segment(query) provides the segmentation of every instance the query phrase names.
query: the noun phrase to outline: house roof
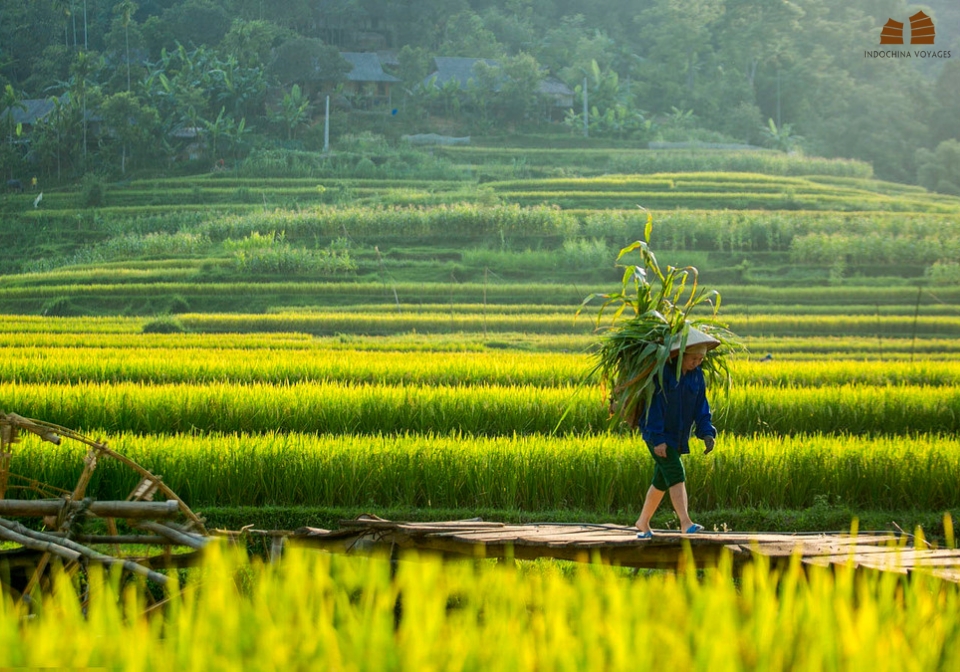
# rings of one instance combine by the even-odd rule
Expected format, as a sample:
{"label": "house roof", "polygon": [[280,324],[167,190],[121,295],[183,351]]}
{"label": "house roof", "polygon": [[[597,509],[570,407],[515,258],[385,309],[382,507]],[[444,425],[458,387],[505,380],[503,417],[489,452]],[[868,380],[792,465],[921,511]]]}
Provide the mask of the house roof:
{"label": "house roof", "polygon": [[553,76],[549,76],[539,82],[537,88],[537,92],[542,94],[556,96],[573,96],[574,92],[564,82]]}
{"label": "house roof", "polygon": [[[482,61],[490,67],[500,68],[500,64],[497,60],[460,57],[434,57],[436,70],[425,79],[424,83],[428,84],[430,80],[435,78],[435,85],[440,88],[450,80],[456,80],[459,84],[460,88],[465,89],[469,80],[474,78],[474,67],[477,62]],[[574,92],[563,82],[555,77],[549,76],[541,80],[537,86],[537,93],[550,96],[559,97],[573,96]]]}
{"label": "house roof", "polygon": [[341,56],[352,64],[352,68],[345,76],[348,81],[369,82],[400,82],[401,80],[384,72],[378,54],[373,52],[341,52]]}
{"label": "house roof", "polygon": [[475,78],[473,67],[477,62],[482,61],[487,65],[493,67],[499,67],[499,62],[495,60],[460,57],[434,57],[436,70],[425,78],[424,84],[429,83],[431,79],[435,79],[435,86],[441,87],[451,80],[456,80],[462,89],[467,88],[468,81]]}
{"label": "house roof", "polygon": [[0,118],[6,119],[12,112],[13,122],[19,124],[34,124],[48,115],[54,110],[54,104],[52,100],[48,98],[42,99],[24,99],[20,101],[20,105],[15,106],[6,109],[0,114]]}
{"label": "house roof", "polygon": [[379,50],[376,52],[383,66],[392,67],[398,67],[400,64],[397,52],[392,49],[386,49],[384,50]]}

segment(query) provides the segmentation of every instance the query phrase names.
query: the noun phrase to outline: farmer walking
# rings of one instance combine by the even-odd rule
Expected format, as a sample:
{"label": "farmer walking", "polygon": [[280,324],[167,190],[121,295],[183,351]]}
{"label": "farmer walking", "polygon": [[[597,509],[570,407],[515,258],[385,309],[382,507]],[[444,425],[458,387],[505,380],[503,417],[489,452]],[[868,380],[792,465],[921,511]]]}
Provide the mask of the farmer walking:
{"label": "farmer walking", "polygon": [[[681,455],[689,453],[689,441],[694,425],[696,436],[704,442],[706,455],[713,450],[716,434],[705,392],[705,379],[701,365],[708,351],[720,345],[720,341],[694,327],[690,327],[686,345],[681,356],[679,341],[671,351],[671,358],[663,369],[662,385],[657,381],[648,412],[641,412],[638,423],[642,436],[655,462],[654,476],[645,498],[640,515],[635,524],[639,540],[653,538],[650,522],[665,494],[669,492],[672,505],[679,518],[681,529],[685,534],[694,534],[702,531],[704,527],[693,522],[689,515],[685,476]],[[679,378],[677,374],[677,356],[681,357]]]}
{"label": "farmer walking", "polygon": [[[739,339],[718,320],[720,292],[699,287],[696,267],[661,267],[649,246],[652,229],[652,214],[648,213],[643,238],[620,250],[616,266],[623,269],[620,291],[589,294],[582,306],[598,298],[603,300],[597,315],[597,328],[600,338],[595,364],[588,374],[599,379],[601,395],[610,410],[609,428],[639,430],[654,461],[654,475],[635,526],[638,540],[653,538],[650,521],[668,491],[683,533],[694,534],[705,529],[690,519],[682,455],[688,453],[691,431],[706,444],[705,454],[713,450],[716,435],[706,394],[706,382],[723,382],[728,390],[731,380],[727,356],[732,349],[740,349]],[[714,314],[708,318],[690,318],[694,310],[709,306]],[[620,263],[638,252],[641,264]],[[602,323],[606,310],[614,313],[607,324]]]}

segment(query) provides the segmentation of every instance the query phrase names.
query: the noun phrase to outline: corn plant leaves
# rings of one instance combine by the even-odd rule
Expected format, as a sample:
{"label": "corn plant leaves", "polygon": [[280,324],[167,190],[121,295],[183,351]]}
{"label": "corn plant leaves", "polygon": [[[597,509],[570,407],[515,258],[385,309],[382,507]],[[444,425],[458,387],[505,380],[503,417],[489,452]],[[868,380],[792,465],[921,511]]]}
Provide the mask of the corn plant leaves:
{"label": "corn plant leaves", "polygon": [[[661,268],[649,244],[652,231],[652,215],[648,213],[643,239],[622,247],[616,258],[617,265],[623,267],[620,291],[588,295],[577,311],[577,316],[596,299],[602,300],[597,315],[597,330],[600,340],[596,353],[596,362],[583,380],[599,378],[604,396],[610,405],[611,415],[610,428],[624,425],[635,428],[640,413],[649,408],[657,385],[662,385],[664,372],[670,362],[675,363],[674,375],[680,376],[680,357],[670,357],[676,343],[679,353],[685,348],[690,328],[695,327],[719,340],[721,345],[706,354],[702,367],[709,384],[721,383],[724,391],[730,388],[730,370],[725,356],[732,350],[742,348],[737,338],[716,315],[721,302],[719,292],[700,287],[698,270],[693,266]],[[622,263],[636,253],[640,256],[639,264]],[[709,308],[710,316],[694,315],[697,308]],[[603,325],[603,318],[612,309],[609,325]]]}

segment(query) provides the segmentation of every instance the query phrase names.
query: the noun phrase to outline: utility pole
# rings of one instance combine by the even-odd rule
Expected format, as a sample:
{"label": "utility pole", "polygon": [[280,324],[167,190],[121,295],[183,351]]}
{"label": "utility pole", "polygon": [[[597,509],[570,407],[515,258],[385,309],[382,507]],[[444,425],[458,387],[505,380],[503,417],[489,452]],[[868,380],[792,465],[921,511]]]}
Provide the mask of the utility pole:
{"label": "utility pole", "polygon": [[583,131],[584,137],[589,137],[588,124],[588,101],[587,84],[588,82],[587,77],[584,77],[583,84]]}
{"label": "utility pole", "polygon": [[778,66],[777,73],[777,96],[776,100],[777,104],[777,127],[779,130],[782,126],[781,113],[781,71]]}
{"label": "utility pole", "polygon": [[330,96],[326,95],[325,112],[324,135],[324,141],[323,152],[326,153],[329,151],[329,125],[330,103]]}

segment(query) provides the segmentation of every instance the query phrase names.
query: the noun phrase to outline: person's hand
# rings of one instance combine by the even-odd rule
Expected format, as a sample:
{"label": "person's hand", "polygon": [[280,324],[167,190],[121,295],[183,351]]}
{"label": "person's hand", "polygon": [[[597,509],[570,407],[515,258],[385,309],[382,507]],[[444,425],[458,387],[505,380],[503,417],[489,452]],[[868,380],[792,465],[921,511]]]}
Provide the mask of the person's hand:
{"label": "person's hand", "polygon": [[704,455],[708,454],[712,452],[714,448],[715,442],[715,438],[711,436],[707,436],[703,438],[705,446]]}
{"label": "person's hand", "polygon": [[654,452],[658,457],[665,458],[667,454],[667,447],[666,443],[662,443],[654,447]]}

